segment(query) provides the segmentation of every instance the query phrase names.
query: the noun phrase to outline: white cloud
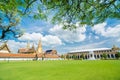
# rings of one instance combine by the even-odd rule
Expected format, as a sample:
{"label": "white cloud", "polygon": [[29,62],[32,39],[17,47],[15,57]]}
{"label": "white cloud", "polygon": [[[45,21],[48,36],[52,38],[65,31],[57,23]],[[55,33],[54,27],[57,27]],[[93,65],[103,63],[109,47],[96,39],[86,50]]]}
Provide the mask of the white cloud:
{"label": "white cloud", "polygon": [[62,42],[57,36],[47,35],[45,36],[44,36],[42,40],[44,45],[46,46],[49,45],[62,45]]}
{"label": "white cloud", "polygon": [[40,33],[25,33],[22,37],[18,38],[19,40],[24,41],[36,41],[41,40],[39,39],[43,37],[44,36]]}
{"label": "white cloud", "polygon": [[95,36],[95,39],[99,39],[99,36]]}
{"label": "white cloud", "polygon": [[107,23],[100,23],[102,24],[98,24],[93,27],[92,30],[96,32],[94,33],[101,34],[102,36],[109,37],[119,37],[120,35],[120,25],[118,25],[114,27],[111,27],[107,26],[106,28]]}
{"label": "white cloud", "polygon": [[43,31],[43,27],[39,26],[32,26],[34,27],[30,27],[26,29],[28,33],[29,32],[42,32]]}
{"label": "white cloud", "polygon": [[43,46],[52,46],[50,45],[54,46],[52,45],[57,46],[58,45],[62,45],[62,42],[57,36],[49,35],[44,36],[40,33],[25,33],[21,38],[20,36],[19,40],[24,41],[30,41],[37,42],[35,41],[39,42],[37,41],[41,39],[42,41]]}
{"label": "white cloud", "polygon": [[63,44],[61,40],[56,36],[49,35],[43,36],[42,34],[38,33],[30,33],[32,34],[28,33],[25,33],[22,37],[18,38],[20,41],[20,42],[13,40],[8,40],[7,44],[8,44],[9,47],[12,52],[13,53],[17,53],[19,48],[25,48],[27,44],[27,41],[31,41],[30,42],[31,47],[33,42],[34,44],[35,42],[34,46],[37,47],[38,43],[38,42],[40,39],[41,37],[42,41],[42,45],[45,46],[50,47],[54,47],[60,45],[62,45]]}
{"label": "white cloud", "polygon": [[105,29],[104,27],[106,26],[106,23],[103,23],[95,25],[92,29],[94,31],[98,34],[100,34],[104,33]]}
{"label": "white cloud", "polygon": [[120,42],[120,38],[116,41],[119,42]]}
{"label": "white cloud", "polygon": [[79,46],[69,47],[70,46],[63,48],[66,49],[68,51],[72,51],[81,50],[88,49],[101,48],[102,47],[103,49],[102,45],[105,43],[106,43],[107,40],[105,40],[105,41],[93,43],[91,43]]}
{"label": "white cloud", "polygon": [[62,25],[56,25],[48,31],[50,32],[50,33],[57,36],[66,42],[72,43],[73,42],[77,42],[84,41],[86,37],[85,33],[86,29],[85,27],[81,27],[77,28],[75,32],[67,30],[63,30],[62,27]]}
{"label": "white cloud", "polygon": [[17,53],[19,48],[25,48],[27,44],[26,42],[17,42],[13,40],[8,40],[7,45],[8,43],[8,47],[9,47],[11,52],[13,53]]}

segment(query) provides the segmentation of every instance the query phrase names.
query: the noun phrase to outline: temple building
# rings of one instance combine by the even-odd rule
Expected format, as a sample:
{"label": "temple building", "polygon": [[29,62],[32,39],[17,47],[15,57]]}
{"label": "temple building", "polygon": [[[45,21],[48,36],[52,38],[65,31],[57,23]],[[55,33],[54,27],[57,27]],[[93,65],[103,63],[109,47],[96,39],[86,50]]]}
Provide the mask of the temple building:
{"label": "temple building", "polygon": [[60,56],[58,55],[56,50],[46,50],[44,53],[44,59],[47,60],[55,60],[59,59],[60,61]]}
{"label": "temple building", "polygon": [[35,50],[34,43],[31,48],[30,46],[30,44],[28,41],[26,48],[22,48],[18,49],[18,53],[15,54],[11,53],[6,43],[3,44],[0,48],[0,60],[61,60],[60,56],[58,55],[56,50],[47,50],[44,52],[43,53],[42,47],[41,40],[39,40],[37,48]]}
{"label": "temple building", "polygon": [[39,41],[36,53],[38,54],[41,53],[42,54],[43,53],[42,48],[41,40],[39,40]]}
{"label": "temple building", "polygon": [[0,46],[0,53],[10,53],[11,52],[9,48],[8,47],[7,43],[6,42]]}
{"label": "temple building", "polygon": [[18,53],[27,54],[32,54],[36,52],[34,47],[34,43],[31,48],[29,43],[28,41],[26,48],[22,48],[18,49]]}
{"label": "temple building", "polygon": [[[83,56],[83,59],[92,59],[90,58],[97,59],[101,59],[103,56],[103,54],[106,54],[108,60],[109,59],[115,59],[116,58],[115,54],[119,51],[120,51],[120,48],[119,48],[114,45],[113,46],[112,48],[103,48],[89,49],[85,49],[81,50],[71,51],[68,53],[67,52],[67,57],[68,55],[71,60],[72,58],[73,60],[74,56],[78,59],[82,58],[80,57]],[[91,55],[91,53],[92,53],[92,54]]]}

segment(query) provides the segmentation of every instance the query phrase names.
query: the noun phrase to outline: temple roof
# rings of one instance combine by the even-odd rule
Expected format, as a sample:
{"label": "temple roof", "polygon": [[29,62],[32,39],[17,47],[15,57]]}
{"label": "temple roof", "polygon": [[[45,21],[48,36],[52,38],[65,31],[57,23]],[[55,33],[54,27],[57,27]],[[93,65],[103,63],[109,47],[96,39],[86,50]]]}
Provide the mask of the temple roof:
{"label": "temple roof", "polygon": [[45,54],[57,54],[57,51],[55,50],[47,50],[46,49]]}
{"label": "temple roof", "polygon": [[0,53],[0,58],[34,58],[35,56],[35,54],[17,54],[7,53],[9,54],[4,53]]}
{"label": "temple roof", "polygon": [[51,52],[53,51],[51,50],[46,50],[46,53]]}
{"label": "temple roof", "polygon": [[6,45],[6,41],[4,44],[0,46],[0,51],[8,51],[9,54],[11,52],[10,49],[9,50],[7,43]]}
{"label": "temple roof", "polygon": [[0,58],[35,58],[37,56],[39,58],[43,58],[41,57],[48,58],[60,58],[60,56],[56,54],[52,55],[54,54],[19,54],[7,53],[9,54],[4,53],[0,53]]}
{"label": "temple roof", "polygon": [[56,54],[52,55],[54,54],[45,54],[45,56],[43,57],[48,58],[60,58],[60,56]]}
{"label": "temple roof", "polygon": [[36,51],[32,48],[30,49],[24,48],[20,48],[18,51],[18,53],[34,53]]}

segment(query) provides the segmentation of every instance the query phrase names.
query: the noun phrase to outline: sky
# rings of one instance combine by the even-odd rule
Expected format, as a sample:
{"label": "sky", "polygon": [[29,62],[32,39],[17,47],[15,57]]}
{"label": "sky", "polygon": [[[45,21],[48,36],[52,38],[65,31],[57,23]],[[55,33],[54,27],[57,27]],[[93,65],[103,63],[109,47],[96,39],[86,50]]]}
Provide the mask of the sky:
{"label": "sky", "polygon": [[[29,17],[25,16],[26,17],[22,17],[21,20],[20,24],[16,27],[20,27],[18,28],[23,29],[24,33],[23,36],[20,37],[16,39],[9,39],[7,43],[12,53],[17,53],[19,48],[26,48],[28,41],[32,47],[33,43],[36,49],[39,41],[40,39],[42,42],[43,51],[49,50],[52,49],[56,49],[58,53],[59,54],[63,54],[67,53],[71,51],[82,50],[86,49],[103,48],[112,48],[113,45],[120,47],[120,20],[118,19],[107,19],[105,22],[101,23],[98,24],[91,27],[92,26],[86,26],[88,25],[83,26],[79,25],[76,23],[77,29],[73,31],[65,30],[62,29],[62,24],[56,24],[54,25],[49,22],[50,21],[38,20],[34,20],[32,17],[28,16]],[[37,4],[36,2],[33,8],[33,12],[37,13],[35,12],[37,12],[36,8]],[[49,15],[52,16],[52,15],[53,14]]]}
{"label": "sky", "polygon": [[32,47],[33,43],[36,49],[38,42],[41,38],[43,50],[44,51],[52,49],[56,49],[58,53],[58,54],[62,54],[67,53],[71,51],[87,49],[102,48],[112,48],[113,45],[120,47],[120,20],[116,19],[108,19],[104,22],[93,26],[92,27],[85,25],[86,26],[81,26],[77,24],[75,25],[79,27],[75,31],[63,30],[62,28],[62,24],[60,24],[54,25],[49,22],[41,20],[33,20],[33,19],[29,17],[25,17],[18,26],[19,27],[24,30],[24,35],[21,37],[17,39],[12,39],[8,40],[8,45],[12,53],[17,53],[18,49],[21,48],[25,48],[28,41],[31,45]]}

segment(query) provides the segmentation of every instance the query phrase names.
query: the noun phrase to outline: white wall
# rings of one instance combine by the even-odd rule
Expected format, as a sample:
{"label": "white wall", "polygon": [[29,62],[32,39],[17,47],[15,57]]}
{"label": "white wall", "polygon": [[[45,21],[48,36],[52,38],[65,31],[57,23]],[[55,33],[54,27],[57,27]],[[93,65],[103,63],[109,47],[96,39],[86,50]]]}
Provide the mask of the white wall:
{"label": "white wall", "polygon": [[44,60],[63,60],[60,58],[44,58]]}
{"label": "white wall", "polygon": [[42,60],[42,58],[38,58],[38,60]]}
{"label": "white wall", "polygon": [[5,50],[0,50],[0,53],[9,53],[9,51]]}
{"label": "white wall", "polygon": [[[25,60],[23,61],[30,60],[34,60],[36,58],[0,58],[0,61],[4,61],[13,60],[19,61],[20,60]],[[62,58],[44,58],[43,60],[63,60]],[[38,58],[38,60],[42,60],[43,59],[42,58]]]}
{"label": "white wall", "polygon": [[35,58],[0,58],[0,62],[2,60],[33,60]]}

